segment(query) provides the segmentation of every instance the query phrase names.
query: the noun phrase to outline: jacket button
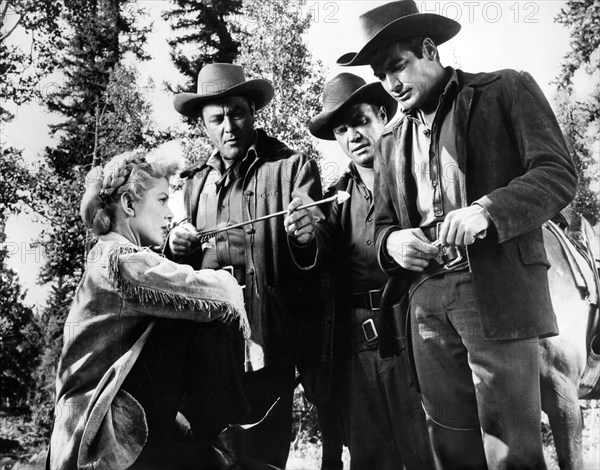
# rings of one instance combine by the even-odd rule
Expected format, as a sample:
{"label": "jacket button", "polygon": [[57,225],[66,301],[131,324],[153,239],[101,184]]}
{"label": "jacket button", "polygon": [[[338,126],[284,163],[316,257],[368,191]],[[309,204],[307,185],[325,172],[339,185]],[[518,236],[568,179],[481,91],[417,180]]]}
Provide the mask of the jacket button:
{"label": "jacket button", "polygon": [[431,130],[429,129],[425,129],[424,131],[423,129],[423,134],[427,137],[429,137],[431,134]]}
{"label": "jacket button", "polygon": [[373,220],[370,216],[367,220],[367,222],[372,222]]}
{"label": "jacket button", "polygon": [[255,233],[255,229],[253,228],[249,228],[247,229],[246,230],[246,234],[251,235]]}
{"label": "jacket button", "polygon": [[372,241],[371,240],[367,240],[366,244],[369,245],[373,244],[372,243]]}
{"label": "jacket button", "polygon": [[249,276],[253,276],[254,272],[254,270],[253,269],[249,269],[247,272],[248,277]]}
{"label": "jacket button", "polygon": [[245,190],[247,191],[244,191],[244,195],[249,197],[254,195],[253,191],[249,190]]}

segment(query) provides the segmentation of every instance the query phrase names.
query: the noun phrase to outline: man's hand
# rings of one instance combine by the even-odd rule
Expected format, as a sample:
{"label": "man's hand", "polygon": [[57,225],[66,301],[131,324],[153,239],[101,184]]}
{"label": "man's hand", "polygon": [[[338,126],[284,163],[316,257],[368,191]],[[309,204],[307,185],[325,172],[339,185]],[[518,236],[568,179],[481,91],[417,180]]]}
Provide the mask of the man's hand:
{"label": "man's hand", "polygon": [[408,270],[421,272],[429,265],[429,261],[434,258],[439,254],[439,249],[432,245],[420,228],[415,229],[407,229],[395,231],[388,236],[386,243],[386,249],[390,256],[402,267]]}
{"label": "man's hand", "polygon": [[177,226],[169,233],[169,247],[172,253],[177,256],[189,255],[197,251],[202,247],[199,238],[195,233],[195,229],[190,223],[186,223]]}
{"label": "man's hand", "polygon": [[491,221],[485,208],[476,204],[449,212],[446,217],[440,230],[439,239],[444,246],[454,245],[457,246],[464,246],[473,244],[476,238],[483,238],[489,226]]}
{"label": "man's hand", "polygon": [[302,200],[299,198],[294,198],[287,207],[288,214],[284,220],[284,226],[287,234],[295,239],[298,244],[302,245],[306,245],[312,242],[315,236],[315,224],[313,216],[309,209],[296,210],[296,208],[302,205]]}

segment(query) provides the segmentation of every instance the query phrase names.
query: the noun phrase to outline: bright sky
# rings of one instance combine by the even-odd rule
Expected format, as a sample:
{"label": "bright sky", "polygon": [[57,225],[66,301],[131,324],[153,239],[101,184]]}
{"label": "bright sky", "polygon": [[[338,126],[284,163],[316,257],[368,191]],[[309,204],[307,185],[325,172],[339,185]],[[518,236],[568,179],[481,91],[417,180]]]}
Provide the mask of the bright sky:
{"label": "bright sky", "polygon": [[[557,74],[560,61],[568,49],[569,40],[568,31],[553,20],[565,3],[560,0],[541,1],[416,1],[420,11],[445,15],[460,22],[463,28],[456,37],[440,47],[442,63],[473,72],[498,70],[504,68],[524,69],[531,73],[551,101],[554,87],[550,83]],[[358,26],[358,16],[365,11],[385,3],[378,1],[309,1],[305,8],[313,13],[313,22],[307,40],[314,57],[322,61],[328,69],[327,79],[345,70],[362,76],[368,81],[375,80],[369,67],[340,68],[334,62],[341,54],[358,50],[361,42]],[[151,77],[157,88],[151,99],[154,106],[154,118],[162,126],[175,126],[180,123],[179,116],[172,108],[172,97],[162,86],[162,82],[177,80],[178,74],[170,63],[168,46],[165,39],[171,33],[168,26],[160,17],[160,13],[170,5],[166,0],[140,0],[127,5],[134,12],[142,8],[147,9],[154,24],[154,29],[146,49],[155,58],[139,67],[145,80]],[[15,109],[17,118],[1,131],[2,142],[24,149],[24,155],[34,171],[36,161],[46,145],[52,144],[48,132],[48,124],[57,120],[56,116],[50,116],[37,102]],[[41,226],[31,222],[27,216],[12,220],[8,228],[8,240],[15,252],[10,265],[19,271],[22,281],[29,291],[27,298],[29,303],[43,305],[44,289],[34,283],[44,254],[27,251],[28,243],[37,236]],[[335,171],[342,170],[348,161],[334,143],[320,146],[320,150],[333,163]],[[576,91],[581,98],[592,91],[593,81],[588,79],[576,81]],[[58,77],[50,77],[39,85],[43,90],[55,86]],[[18,38],[20,42],[27,42],[24,35]],[[298,5],[296,1],[290,0],[290,6]],[[265,8],[269,8],[269,1],[265,0]]]}

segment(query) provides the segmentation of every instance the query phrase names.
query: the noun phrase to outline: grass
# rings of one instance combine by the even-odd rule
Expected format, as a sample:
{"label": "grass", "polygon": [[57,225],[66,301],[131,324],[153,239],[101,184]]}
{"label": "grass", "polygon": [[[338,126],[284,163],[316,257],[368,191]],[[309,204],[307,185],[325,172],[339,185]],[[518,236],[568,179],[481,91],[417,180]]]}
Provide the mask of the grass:
{"label": "grass", "polygon": [[[46,437],[40,436],[31,421],[30,417],[23,413],[10,413],[0,410],[0,470],[43,470],[44,466],[47,441]],[[292,442],[287,470],[316,470],[320,469],[321,449],[319,433],[306,427],[306,416],[314,413],[310,406],[302,410],[298,417],[297,438]],[[580,401],[584,418],[583,444],[584,456],[584,467],[580,470],[600,470],[600,402],[596,400]],[[550,429],[545,419],[542,426],[546,459],[549,470],[558,470],[558,466]],[[349,469],[350,456],[346,447],[343,454],[344,468]],[[299,426],[303,422],[305,426]]]}

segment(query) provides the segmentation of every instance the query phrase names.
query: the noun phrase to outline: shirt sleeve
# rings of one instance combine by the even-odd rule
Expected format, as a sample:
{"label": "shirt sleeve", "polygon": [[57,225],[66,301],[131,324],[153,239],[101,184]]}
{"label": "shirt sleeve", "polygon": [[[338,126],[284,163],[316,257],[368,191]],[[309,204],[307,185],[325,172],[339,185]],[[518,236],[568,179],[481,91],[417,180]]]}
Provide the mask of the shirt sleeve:
{"label": "shirt sleeve", "polygon": [[[304,204],[315,202],[321,200],[323,195],[320,177],[317,162],[313,159],[307,159],[301,167],[294,179],[292,194],[292,198],[300,197]],[[303,247],[294,242],[293,238],[288,235],[288,244],[291,256],[295,264],[302,269],[310,269],[316,265],[317,259],[317,246],[314,242]],[[317,223],[324,218],[323,213],[319,206],[313,206],[310,210]]]}

